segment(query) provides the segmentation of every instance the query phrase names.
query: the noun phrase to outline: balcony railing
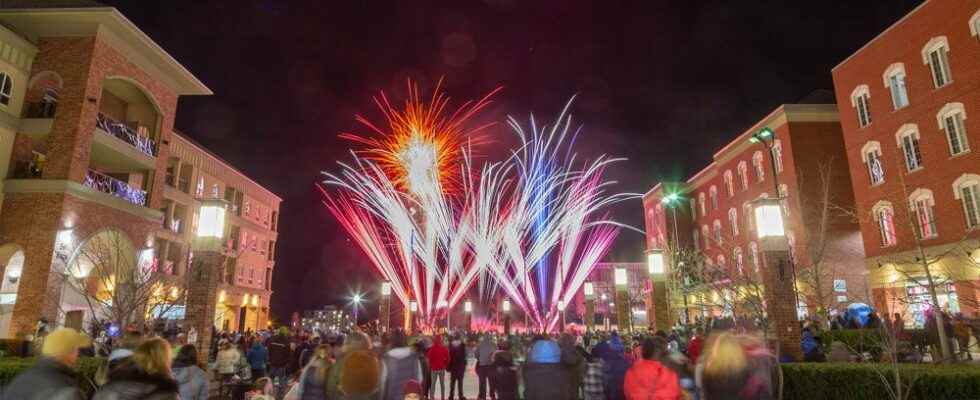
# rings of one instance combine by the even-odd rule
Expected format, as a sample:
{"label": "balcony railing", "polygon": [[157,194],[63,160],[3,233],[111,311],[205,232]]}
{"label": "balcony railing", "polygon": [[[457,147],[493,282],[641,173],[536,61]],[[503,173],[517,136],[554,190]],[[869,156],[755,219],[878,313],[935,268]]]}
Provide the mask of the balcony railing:
{"label": "balcony railing", "polygon": [[107,117],[100,112],[97,117],[97,127],[130,144],[145,154],[154,157],[157,155],[157,148],[155,143],[148,137],[139,135],[136,131],[124,124],[115,121]]}
{"label": "balcony railing", "polygon": [[146,191],[134,188],[124,182],[89,169],[86,174],[85,178],[84,185],[94,189],[123,199],[133,204],[141,206],[146,206],[147,202],[147,195]]}

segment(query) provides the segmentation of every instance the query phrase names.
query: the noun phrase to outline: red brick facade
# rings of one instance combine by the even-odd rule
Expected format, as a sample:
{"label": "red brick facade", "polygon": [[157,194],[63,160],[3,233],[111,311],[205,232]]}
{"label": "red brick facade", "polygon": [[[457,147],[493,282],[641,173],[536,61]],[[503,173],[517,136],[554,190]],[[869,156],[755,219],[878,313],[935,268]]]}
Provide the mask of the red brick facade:
{"label": "red brick facade", "polygon": [[[957,308],[970,316],[976,313],[976,286],[969,283],[978,281],[978,232],[968,216],[970,198],[961,192],[980,178],[980,119],[976,114],[980,112],[980,36],[976,33],[980,26],[980,0],[928,0],[833,69],[833,77],[858,215],[877,308],[890,312],[918,312],[906,308],[902,303],[918,301],[911,298],[913,290],[906,277],[920,278],[925,271],[916,254],[919,242],[930,258],[931,271],[952,284],[959,299]],[[860,98],[867,99],[870,121],[859,121]],[[921,201],[928,205],[932,214],[910,211]],[[951,246],[961,247],[953,253],[949,251]],[[905,137],[916,139],[913,146]],[[918,241],[916,231],[923,232]]]}

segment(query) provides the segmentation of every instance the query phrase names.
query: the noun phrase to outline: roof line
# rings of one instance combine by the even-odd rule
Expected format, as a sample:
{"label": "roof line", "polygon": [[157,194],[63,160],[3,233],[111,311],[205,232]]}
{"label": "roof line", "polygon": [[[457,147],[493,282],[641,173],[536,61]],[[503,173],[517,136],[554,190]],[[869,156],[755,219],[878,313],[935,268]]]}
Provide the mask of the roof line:
{"label": "roof line", "polygon": [[869,41],[853,53],[840,62],[831,69],[832,72],[847,62],[856,55],[864,50],[878,39],[903,22],[924,6],[930,2],[930,0],[925,0],[924,2],[912,10]]}
{"label": "roof line", "polygon": [[190,144],[216,160],[222,164],[261,189],[281,202],[282,198],[275,193],[255,181],[243,172],[224,159],[193,139],[176,129],[171,129],[172,133],[179,138],[185,140]]}

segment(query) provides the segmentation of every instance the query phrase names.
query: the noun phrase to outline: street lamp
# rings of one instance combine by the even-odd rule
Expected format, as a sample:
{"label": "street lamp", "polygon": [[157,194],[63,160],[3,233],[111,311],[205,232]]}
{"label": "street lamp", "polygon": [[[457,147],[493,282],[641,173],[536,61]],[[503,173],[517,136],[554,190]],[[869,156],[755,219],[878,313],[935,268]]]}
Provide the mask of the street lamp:
{"label": "street lamp", "polygon": [[352,297],[351,301],[353,305],[353,320],[355,327],[357,326],[359,321],[358,314],[360,304],[362,300],[362,297],[360,293],[355,293]]}
{"label": "street lamp", "polygon": [[387,281],[381,282],[381,287],[380,289],[382,297],[381,311],[383,324],[383,332],[388,333],[390,329],[390,303],[391,287],[391,283]]}
{"label": "street lamp", "polygon": [[798,292],[795,286],[795,273],[786,274],[786,267],[793,268],[788,240],[785,229],[784,215],[779,198],[761,198],[754,203],[753,215],[766,269],[761,272],[767,307],[767,314],[775,328],[777,337],[791,357],[798,359],[802,356],[801,348],[797,345],[800,341],[801,333],[796,311],[799,304]]}
{"label": "street lamp", "polygon": [[595,294],[593,282],[585,282],[583,290],[585,299],[585,319],[587,332],[591,332],[594,328],[595,310]]}
{"label": "street lamp", "polygon": [[616,308],[617,318],[617,323],[620,330],[628,333],[632,333],[632,317],[629,312],[630,304],[628,289],[628,274],[626,268],[616,268],[614,271],[614,282],[616,289],[616,303],[618,303]]}
{"label": "street lamp", "polygon": [[199,360],[206,362],[209,358],[210,347],[201,345],[211,343],[211,334],[213,330],[216,310],[219,298],[219,285],[226,260],[223,243],[226,229],[226,216],[228,203],[222,199],[200,199],[198,227],[192,244],[193,256],[190,267],[192,278],[187,288],[186,321],[191,330],[196,331],[197,346],[203,350],[198,352]]}
{"label": "street lamp", "polygon": [[464,304],[464,311],[467,315],[467,331],[471,330],[472,328],[472,312],[473,306],[471,301],[470,300],[466,300]]}
{"label": "street lamp", "polygon": [[565,302],[562,300],[558,300],[557,303],[557,308],[561,314],[561,322],[562,326],[561,331],[564,331],[566,324],[565,317],[566,319],[565,312]]}
{"label": "street lamp", "polygon": [[510,334],[511,321],[511,317],[510,313],[511,309],[511,303],[509,299],[504,299],[502,302],[502,309],[504,313],[504,332],[506,336]]}
{"label": "street lamp", "polygon": [[765,127],[753,134],[749,141],[754,144],[761,143],[766,147],[769,153],[770,162],[773,178],[775,192],[775,197],[779,197],[779,187],[777,173],[776,163],[774,155],[772,151],[775,143],[775,133],[771,128]]}
{"label": "street lamp", "polygon": [[669,326],[668,315],[668,301],[666,280],[664,275],[666,271],[666,263],[664,251],[661,249],[652,249],[647,253],[648,269],[651,284],[649,294],[649,307],[646,313],[650,330],[653,331],[659,328],[665,329]]}
{"label": "street lamp", "polygon": [[406,334],[411,334],[414,330],[414,322],[415,316],[418,311],[418,304],[416,300],[409,300],[409,311],[405,323],[405,328]]}

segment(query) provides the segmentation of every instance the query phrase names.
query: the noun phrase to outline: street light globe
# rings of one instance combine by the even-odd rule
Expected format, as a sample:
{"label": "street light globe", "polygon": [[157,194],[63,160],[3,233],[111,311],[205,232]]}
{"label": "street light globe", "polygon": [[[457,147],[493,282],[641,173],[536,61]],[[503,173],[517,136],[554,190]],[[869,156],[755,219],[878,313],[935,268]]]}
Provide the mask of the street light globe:
{"label": "street light globe", "polygon": [[563,312],[565,309],[565,305],[564,301],[559,300],[557,303],[557,308],[558,310]]}
{"label": "street light globe", "polygon": [[778,199],[761,199],[756,202],[754,212],[754,216],[756,224],[758,237],[760,239],[765,239],[771,237],[784,237],[786,236],[783,218],[782,209]]}
{"label": "street light globe", "polygon": [[614,278],[615,284],[619,286],[624,286],[628,284],[628,276],[627,272],[625,268],[615,268]]}
{"label": "street light globe", "polygon": [[381,283],[381,294],[384,296],[389,296],[391,293],[391,283],[386,281]]}
{"label": "street light globe", "polygon": [[583,288],[584,294],[585,296],[590,297],[594,296],[594,286],[592,282],[586,282],[584,285],[584,290]]}
{"label": "street light globe", "polygon": [[511,308],[511,304],[510,301],[505,299],[504,301],[503,299],[502,307],[504,312],[510,312]]}
{"label": "street light globe", "polygon": [[355,294],[352,299],[352,300],[355,304],[359,304],[362,300],[362,298],[360,294]]}
{"label": "street light globe", "polygon": [[472,312],[472,302],[469,300],[467,300],[464,304],[464,311],[468,313],[471,312]]}

